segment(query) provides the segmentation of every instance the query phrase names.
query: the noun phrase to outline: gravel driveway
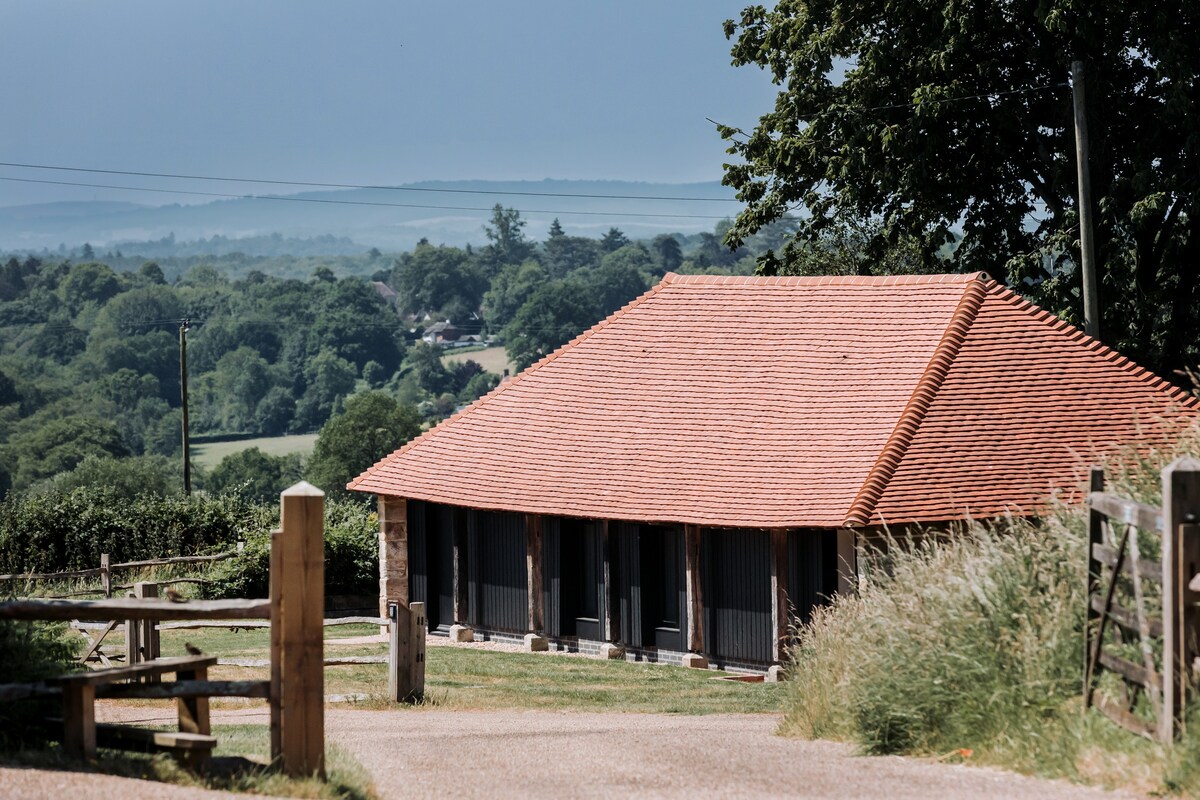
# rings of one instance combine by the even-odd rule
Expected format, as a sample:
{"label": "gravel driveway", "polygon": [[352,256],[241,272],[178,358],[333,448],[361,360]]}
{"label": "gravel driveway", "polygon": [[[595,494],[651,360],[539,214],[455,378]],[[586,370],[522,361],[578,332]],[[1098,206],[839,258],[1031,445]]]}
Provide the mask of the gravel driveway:
{"label": "gravel driveway", "polygon": [[[895,757],[857,757],[849,746],[775,737],[777,718],[767,715],[690,716],[526,711],[377,711],[329,708],[326,716],[327,738],[354,755],[372,775],[381,798],[444,797],[592,797],[624,795],[651,797],[768,797],[913,800],[932,798],[1001,798],[1017,800],[1093,800],[1135,797],[985,769]],[[105,776],[0,768],[0,796],[49,800],[152,796],[158,800],[230,797],[222,794]],[[173,711],[102,703],[97,708],[97,719],[131,722],[173,721]],[[214,711],[214,723],[267,723],[265,709]]]}

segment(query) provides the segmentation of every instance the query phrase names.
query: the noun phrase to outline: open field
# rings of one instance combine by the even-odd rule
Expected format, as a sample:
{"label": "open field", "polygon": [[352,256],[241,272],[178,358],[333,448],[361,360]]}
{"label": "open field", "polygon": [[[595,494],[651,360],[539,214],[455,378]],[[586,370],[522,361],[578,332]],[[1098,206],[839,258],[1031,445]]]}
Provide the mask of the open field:
{"label": "open field", "polygon": [[509,369],[511,375],[517,371],[509,360],[504,347],[489,347],[482,350],[464,351],[449,351],[443,357],[443,363],[447,365],[472,360],[478,363],[486,370],[501,376],[505,369]]}
{"label": "open field", "polygon": [[266,437],[223,442],[215,442],[194,444],[190,447],[193,462],[207,469],[212,469],[226,456],[255,447],[267,454],[277,456],[299,453],[306,457],[312,453],[318,435],[314,433],[272,437]]}

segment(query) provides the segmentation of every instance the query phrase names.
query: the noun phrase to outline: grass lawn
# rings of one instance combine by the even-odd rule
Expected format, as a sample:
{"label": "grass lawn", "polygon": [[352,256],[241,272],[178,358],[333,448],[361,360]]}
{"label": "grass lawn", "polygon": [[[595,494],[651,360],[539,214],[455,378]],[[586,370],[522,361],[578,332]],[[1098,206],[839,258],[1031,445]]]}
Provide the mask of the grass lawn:
{"label": "grass lawn", "polygon": [[306,456],[311,454],[317,438],[317,433],[270,437],[266,437],[233,441],[192,444],[190,449],[193,462],[207,469],[212,469],[226,456],[255,447],[267,454],[277,456],[299,453]]}
{"label": "grass lawn", "polygon": [[501,375],[505,369],[509,369],[511,374],[515,374],[516,370],[509,360],[504,347],[489,347],[481,350],[449,351],[442,358],[444,364],[448,365],[465,361],[472,360],[480,364],[486,371]]}
{"label": "grass lawn", "polygon": [[[727,673],[651,664],[638,664],[572,656],[487,651],[466,646],[429,646],[426,664],[426,702],[421,706],[443,709],[529,709],[699,714],[718,713],[767,713],[780,711],[783,685],[713,680]],[[163,656],[184,655],[184,641],[193,643],[205,652],[231,658],[268,658],[268,630],[253,629],[236,632],[214,629],[161,632],[161,647]],[[368,705],[386,705],[386,664],[330,666],[325,670],[326,693],[368,695]],[[357,625],[326,628],[326,655],[386,655],[386,643],[346,645],[328,644],[335,639],[378,634],[378,627]],[[267,679],[268,669],[219,666],[209,672],[213,679]],[[213,701],[216,708],[227,702],[242,705],[241,701]]]}

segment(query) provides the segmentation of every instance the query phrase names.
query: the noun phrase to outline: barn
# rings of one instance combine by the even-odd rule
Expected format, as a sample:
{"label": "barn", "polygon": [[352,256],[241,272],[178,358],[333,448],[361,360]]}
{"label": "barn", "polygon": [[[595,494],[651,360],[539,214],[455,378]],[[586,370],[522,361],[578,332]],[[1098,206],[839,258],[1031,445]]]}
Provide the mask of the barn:
{"label": "barn", "polygon": [[668,275],[653,289],[467,408],[383,459],[348,485],[379,497],[382,601],[425,601],[431,628],[469,628],[479,637],[526,637],[536,644],[676,663],[761,670],[781,660],[789,622],[853,584],[858,544],[886,526],[933,525],[1005,514],[1036,514],[1052,494],[1074,493],[1092,458],[1138,439],[1164,438],[1198,409],[1185,393],[982,274],[872,277],[720,277]]}

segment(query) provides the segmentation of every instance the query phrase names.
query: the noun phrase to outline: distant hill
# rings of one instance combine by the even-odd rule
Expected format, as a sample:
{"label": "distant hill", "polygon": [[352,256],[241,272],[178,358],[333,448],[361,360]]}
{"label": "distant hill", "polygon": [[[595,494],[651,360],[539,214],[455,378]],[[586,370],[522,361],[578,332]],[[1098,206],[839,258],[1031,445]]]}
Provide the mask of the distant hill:
{"label": "distant hill", "polygon": [[423,237],[433,242],[459,245],[484,243],[483,227],[495,202],[521,210],[529,237],[542,238],[556,216],[568,234],[596,236],[616,226],[635,239],[667,232],[693,233],[712,230],[717,218],[734,215],[740,206],[735,202],[669,201],[504,194],[530,192],[564,195],[612,195],[732,199],[732,191],[718,183],[662,184],[619,181],[544,181],[497,182],[493,181],[426,182],[408,185],[405,191],[366,189],[313,192],[287,195],[287,200],[260,198],[220,200],[206,204],[153,206],[107,201],[75,201],[0,208],[0,250],[55,250],[61,243],[70,248],[87,242],[98,248],[115,249],[145,242],[214,240],[227,252],[237,244],[229,241],[273,236],[308,239],[323,237],[352,253],[375,247],[387,250],[407,250]]}

